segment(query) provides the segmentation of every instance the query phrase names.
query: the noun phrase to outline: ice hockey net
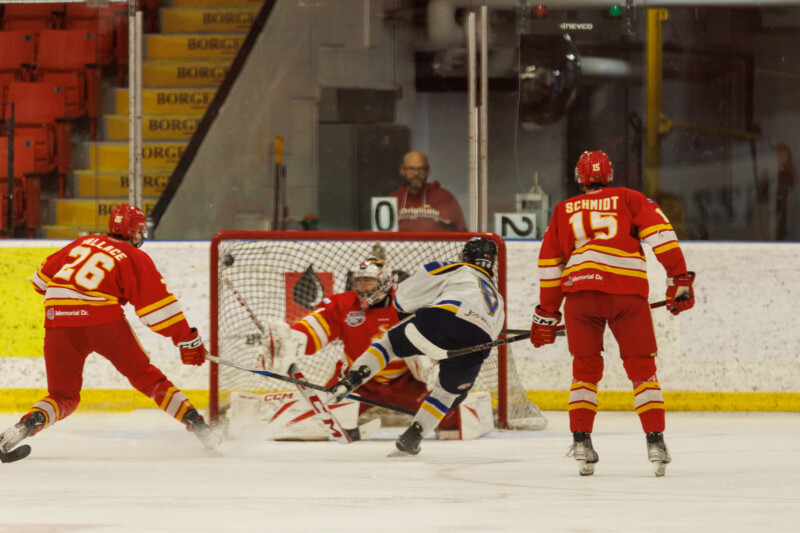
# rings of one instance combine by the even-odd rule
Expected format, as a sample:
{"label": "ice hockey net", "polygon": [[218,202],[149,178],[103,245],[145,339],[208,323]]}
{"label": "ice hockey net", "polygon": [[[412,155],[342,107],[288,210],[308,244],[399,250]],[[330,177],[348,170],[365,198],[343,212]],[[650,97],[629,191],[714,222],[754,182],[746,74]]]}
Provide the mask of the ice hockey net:
{"label": "ice hockey net", "polygon": [[[349,282],[351,273],[364,258],[382,253],[401,280],[424,264],[433,261],[457,261],[465,242],[475,235],[491,238],[498,245],[497,286],[504,297],[506,292],[506,255],[504,241],[495,234],[448,233],[303,232],[230,231],[217,234],[212,241],[210,262],[211,302],[211,351],[220,357],[253,367],[263,368],[261,329],[266,320],[281,320],[292,323],[302,318],[320,303],[323,296],[350,290]],[[484,365],[473,390],[488,390],[492,395],[496,427],[509,429],[543,429],[548,421],[525,394],[507,345],[494,350]],[[267,392],[285,390],[287,384],[234,368],[212,364],[210,371],[209,415],[214,421],[224,409],[232,391]],[[333,373],[334,366],[343,353],[341,343],[337,340],[318,353],[301,361],[303,372],[310,382],[324,384]]]}

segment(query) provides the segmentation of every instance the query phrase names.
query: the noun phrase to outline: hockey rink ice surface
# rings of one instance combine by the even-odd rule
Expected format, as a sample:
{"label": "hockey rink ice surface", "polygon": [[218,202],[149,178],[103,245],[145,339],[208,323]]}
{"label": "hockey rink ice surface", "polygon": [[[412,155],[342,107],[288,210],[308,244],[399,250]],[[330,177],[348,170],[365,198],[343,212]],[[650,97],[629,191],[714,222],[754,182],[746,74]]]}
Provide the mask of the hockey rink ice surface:
{"label": "hockey rink ice surface", "polygon": [[[496,432],[478,440],[465,442],[424,439],[419,457],[387,458],[398,430],[384,429],[368,440],[348,445],[326,442],[266,442],[258,436],[223,443],[224,458],[207,457],[196,439],[158,409],[116,414],[76,414],[26,441],[34,448],[30,458],[11,464],[0,464],[0,532],[29,533],[59,532],[338,532],[626,532],[800,532],[800,416],[796,413],[668,413],[666,438],[673,459],[664,478],[656,478],[646,457],[644,437],[634,412],[599,412],[592,440],[601,458],[593,477],[579,477],[574,460],[563,458],[571,440],[566,412],[547,412],[550,427],[540,432]],[[17,421],[18,415],[0,414],[2,429]]]}

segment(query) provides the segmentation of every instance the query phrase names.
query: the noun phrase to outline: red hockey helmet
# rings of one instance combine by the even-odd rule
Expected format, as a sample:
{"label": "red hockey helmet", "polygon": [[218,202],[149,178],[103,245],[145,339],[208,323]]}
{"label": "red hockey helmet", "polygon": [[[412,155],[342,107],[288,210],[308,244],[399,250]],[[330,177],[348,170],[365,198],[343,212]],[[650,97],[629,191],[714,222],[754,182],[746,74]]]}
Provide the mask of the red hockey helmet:
{"label": "red hockey helmet", "polygon": [[606,154],[601,151],[586,151],[580,157],[575,168],[575,178],[577,182],[585,186],[606,185],[613,181],[613,170],[611,162]]}
{"label": "red hockey helmet", "polygon": [[146,236],[146,219],[142,210],[139,207],[122,204],[114,208],[111,213],[109,221],[109,234],[119,236],[126,240],[133,239],[137,234],[139,229],[143,230],[141,236]]}

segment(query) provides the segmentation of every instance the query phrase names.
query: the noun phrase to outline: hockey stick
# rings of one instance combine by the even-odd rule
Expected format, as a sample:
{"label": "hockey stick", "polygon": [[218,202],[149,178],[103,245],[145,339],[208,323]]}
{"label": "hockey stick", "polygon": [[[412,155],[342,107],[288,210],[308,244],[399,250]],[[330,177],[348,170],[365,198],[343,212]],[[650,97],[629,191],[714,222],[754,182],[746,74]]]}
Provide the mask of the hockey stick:
{"label": "hockey stick", "polygon": [[31,448],[28,444],[24,444],[6,453],[0,453],[0,462],[5,463],[11,463],[26,458],[31,452]]}
{"label": "hockey stick", "polygon": [[[334,440],[341,443],[351,443],[353,439],[346,429],[340,424],[338,420],[319,397],[319,395],[306,387],[298,384],[297,387],[302,396],[305,398],[316,415],[322,422]],[[293,363],[289,368],[288,372],[293,379],[306,381],[304,376],[297,365]]]}
{"label": "hockey stick", "polygon": [[230,279],[226,276],[222,275],[223,283],[232,291],[240,305],[244,307],[250,317],[256,326],[263,335],[267,334],[264,326],[255,315],[255,314],[240,294]]}
{"label": "hockey stick", "polygon": [[[460,349],[447,351],[447,357],[450,358],[460,356],[466,354],[500,346],[530,338],[530,331],[524,331],[522,333],[490,342]],[[650,308],[653,309],[666,306],[666,300],[655,302],[650,304]],[[557,334],[560,336],[565,333],[565,324],[557,327]]]}
{"label": "hockey stick", "polygon": [[[503,329],[500,334],[503,335],[519,335],[523,334],[530,333],[530,330],[516,329]],[[566,336],[565,329],[557,329],[557,336]]]}
{"label": "hockey stick", "polygon": [[[311,409],[315,412],[317,418],[321,420],[333,439],[338,442],[343,443],[351,443],[355,441],[362,440],[371,435],[380,429],[381,422],[380,418],[376,418],[369,422],[351,429],[346,428],[341,424],[332,411],[319,397],[317,393],[300,385],[297,385],[298,390],[310,405]],[[305,377],[295,363],[289,367],[289,375],[295,379],[300,379],[305,380]]]}
{"label": "hockey stick", "polygon": [[[265,338],[267,334],[266,329],[245,300],[238,291],[232,281],[228,277],[223,274],[222,279],[223,283],[232,291],[238,302],[245,310],[255,325]],[[271,333],[269,340],[270,359],[274,359],[273,348],[273,341]],[[265,358],[263,353],[259,353],[259,359],[261,360],[262,366],[265,366]],[[262,339],[265,341],[268,339]]]}
{"label": "hockey stick", "polygon": [[[228,366],[253,373],[289,383],[324,392],[330,392],[328,388],[321,385],[316,384],[303,380],[296,379],[269,371],[245,366],[232,361],[226,360],[210,354],[207,354],[205,358],[212,362]],[[409,415],[416,416],[416,411],[404,408],[383,402],[362,397],[354,394],[351,394],[346,397],[355,401]]]}

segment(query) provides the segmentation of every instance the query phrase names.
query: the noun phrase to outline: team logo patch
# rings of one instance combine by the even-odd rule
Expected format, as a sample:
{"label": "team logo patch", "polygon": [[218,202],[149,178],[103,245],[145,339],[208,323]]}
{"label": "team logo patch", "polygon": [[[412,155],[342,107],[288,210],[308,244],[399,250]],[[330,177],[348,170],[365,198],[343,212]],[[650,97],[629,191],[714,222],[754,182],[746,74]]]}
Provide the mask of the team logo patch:
{"label": "team logo patch", "polygon": [[346,324],[352,327],[356,327],[364,323],[366,318],[364,311],[351,311],[347,316],[345,320]]}
{"label": "team logo patch", "polygon": [[49,308],[46,312],[46,316],[49,320],[53,320],[55,317],[55,312],[53,308]]}

